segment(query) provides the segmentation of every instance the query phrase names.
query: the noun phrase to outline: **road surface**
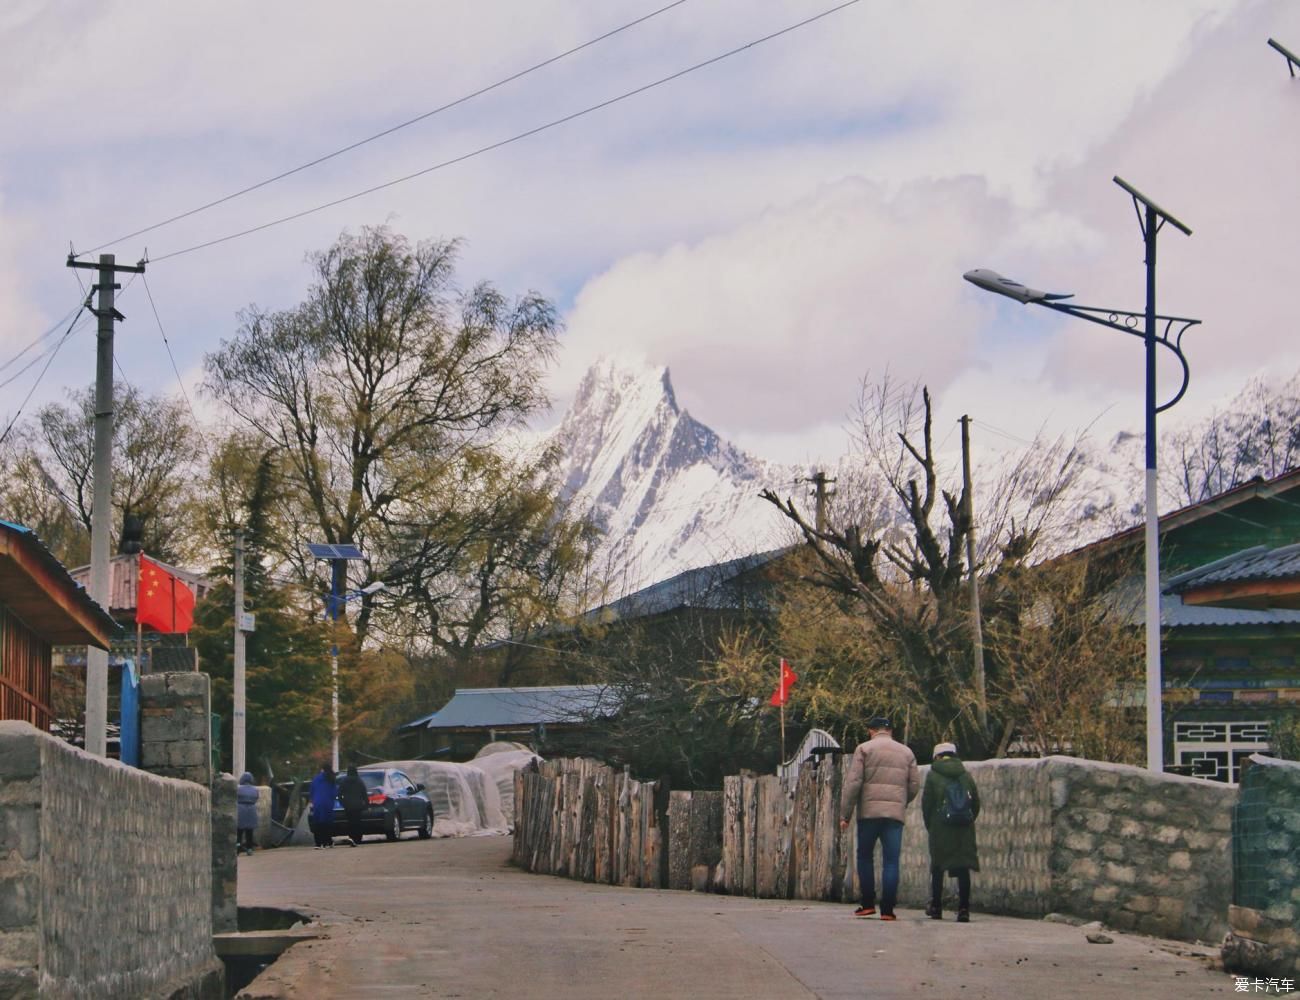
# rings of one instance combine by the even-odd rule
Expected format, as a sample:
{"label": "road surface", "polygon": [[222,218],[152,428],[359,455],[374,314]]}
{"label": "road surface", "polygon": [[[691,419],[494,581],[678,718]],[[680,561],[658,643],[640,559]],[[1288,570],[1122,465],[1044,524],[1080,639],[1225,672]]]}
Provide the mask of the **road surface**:
{"label": "road surface", "polygon": [[969,925],[931,921],[918,911],[900,910],[897,923],[851,918],[851,906],[597,886],[521,872],[508,865],[509,838],[486,837],[455,840],[368,841],[360,848],[268,850],[240,860],[239,905],[291,907],[312,913],[324,924],[328,939],[295,945],[239,996],[253,998],[546,998],[694,997],[759,999],[924,997],[993,1000],[1022,997],[1170,1000],[1234,994],[1234,977],[1211,968],[1215,950],[1111,932],[1111,944],[1089,944],[1082,929],[1058,923],[974,914]]}

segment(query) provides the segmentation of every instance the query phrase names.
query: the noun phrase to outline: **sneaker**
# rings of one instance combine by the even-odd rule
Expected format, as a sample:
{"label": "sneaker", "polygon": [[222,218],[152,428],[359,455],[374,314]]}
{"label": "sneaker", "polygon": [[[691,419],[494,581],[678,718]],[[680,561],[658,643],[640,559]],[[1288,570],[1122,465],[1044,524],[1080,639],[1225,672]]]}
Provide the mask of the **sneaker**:
{"label": "sneaker", "polygon": [[925,912],[926,916],[932,919],[941,920],[942,918],[942,908],[932,902],[926,905]]}
{"label": "sneaker", "polygon": [[959,909],[957,916],[957,922],[962,923],[969,923],[970,921],[969,909]]}
{"label": "sneaker", "polygon": [[854,910],[853,917],[869,917],[875,915],[877,911],[875,906],[861,906]]}
{"label": "sneaker", "polygon": [[895,921],[898,919],[894,913],[886,913],[882,912],[880,915],[880,920],[885,921]]}
{"label": "sneaker", "polygon": [[314,846],[314,849],[319,850],[323,849],[323,846],[318,844]]}

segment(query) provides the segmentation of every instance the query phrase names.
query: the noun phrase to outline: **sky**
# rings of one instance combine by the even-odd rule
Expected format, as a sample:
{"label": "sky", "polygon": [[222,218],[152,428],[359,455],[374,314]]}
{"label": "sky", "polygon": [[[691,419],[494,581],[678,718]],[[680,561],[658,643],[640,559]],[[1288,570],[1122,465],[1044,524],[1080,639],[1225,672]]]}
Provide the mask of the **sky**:
{"label": "sky", "polygon": [[448,103],[672,3],[668,0],[470,0],[193,5],[150,0],[11,0],[0,9],[0,94],[0,384],[0,419],[58,400],[93,381],[93,326],[86,321],[49,360],[82,290],[65,260],[70,248],[152,260],[144,280],[123,288],[116,343],[119,374],[152,394],[186,392],[204,421],[226,417],[201,391],[204,355],[235,334],[243,307],[292,308],[311,281],[304,255],[366,225],[387,224],[411,239],[463,238],[459,282],[491,281],[510,295],[534,289],[554,300],[566,324],[550,382],[557,419],[585,369],[600,355],[670,369],[679,403],[705,424],[763,459],[813,463],[838,456],[864,378],[926,382],[939,400],[939,431],[969,412],[990,444],[1091,425],[1101,434],[1142,426],[1142,351],[1137,339],[978,291],[960,275],[981,266],[1096,307],[1143,309],[1143,246],[1131,200],[1111,179],[1119,174],[1190,226],[1191,238],[1166,225],[1158,241],[1158,309],[1204,321],[1185,338],[1192,385],[1165,425],[1198,420],[1257,374],[1284,379],[1300,367],[1291,301],[1300,258],[1300,85],[1266,39],[1300,50],[1300,5],[1290,0],[1003,0],[894,3],[866,0],[591,114],[355,200],[203,250],[172,254],[445,162],[650,83],[833,8],[838,0],[687,0],[599,43],[386,137],[191,217],[127,239],[118,239]]}

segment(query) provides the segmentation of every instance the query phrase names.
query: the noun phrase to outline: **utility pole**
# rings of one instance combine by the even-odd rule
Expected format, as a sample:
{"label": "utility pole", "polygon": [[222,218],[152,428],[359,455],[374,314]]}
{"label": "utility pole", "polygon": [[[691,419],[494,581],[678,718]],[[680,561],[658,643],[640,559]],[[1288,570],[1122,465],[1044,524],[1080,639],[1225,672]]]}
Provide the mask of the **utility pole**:
{"label": "utility pole", "polygon": [[970,458],[970,417],[964,414],[960,419],[962,430],[961,439],[963,470],[963,487],[968,525],[966,544],[966,552],[969,571],[974,678],[976,691],[978,719],[981,735],[987,737],[988,729],[987,705],[980,598],[975,556],[975,524],[973,512],[972,485]]}
{"label": "utility pole", "polygon": [[818,533],[824,532],[826,526],[828,499],[834,494],[827,489],[828,485],[835,483],[837,479],[829,478],[823,470],[816,470],[810,478],[804,481],[814,483],[815,491],[815,528]]}
{"label": "utility pole", "polygon": [[234,571],[234,631],[233,676],[232,757],[232,772],[237,778],[245,772],[246,717],[245,686],[245,634],[243,628],[244,602],[244,531],[238,527],[235,531]]}
{"label": "utility pole", "polygon": [[[78,261],[69,254],[67,267],[98,270],[98,283],[92,287],[97,293],[97,308],[92,311],[98,320],[97,339],[93,458],[90,597],[107,611],[110,604],[110,552],[113,430],[114,424],[113,348],[114,322],[125,318],[115,307],[115,291],[120,287],[114,280],[117,272],[144,273],[144,261],[134,266],[116,264],[114,254],[101,254],[97,264]],[[102,757],[107,755],[107,727],[108,651],[87,646],[85,726],[84,746],[88,752]]]}

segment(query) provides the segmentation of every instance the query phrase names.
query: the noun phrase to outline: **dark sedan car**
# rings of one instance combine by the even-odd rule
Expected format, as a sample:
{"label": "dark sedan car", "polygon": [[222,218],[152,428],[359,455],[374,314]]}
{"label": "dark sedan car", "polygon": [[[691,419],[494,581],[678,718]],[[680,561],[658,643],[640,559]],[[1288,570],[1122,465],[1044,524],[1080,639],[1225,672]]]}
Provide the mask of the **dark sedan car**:
{"label": "dark sedan car", "polygon": [[[396,841],[405,830],[416,830],[421,839],[432,838],[434,817],[432,804],[424,793],[424,785],[415,783],[399,769],[358,769],[358,774],[365,784],[368,792],[368,804],[362,814],[362,834],[384,834],[389,841]],[[348,825],[342,804],[336,799],[331,832],[335,836],[348,836]]]}

